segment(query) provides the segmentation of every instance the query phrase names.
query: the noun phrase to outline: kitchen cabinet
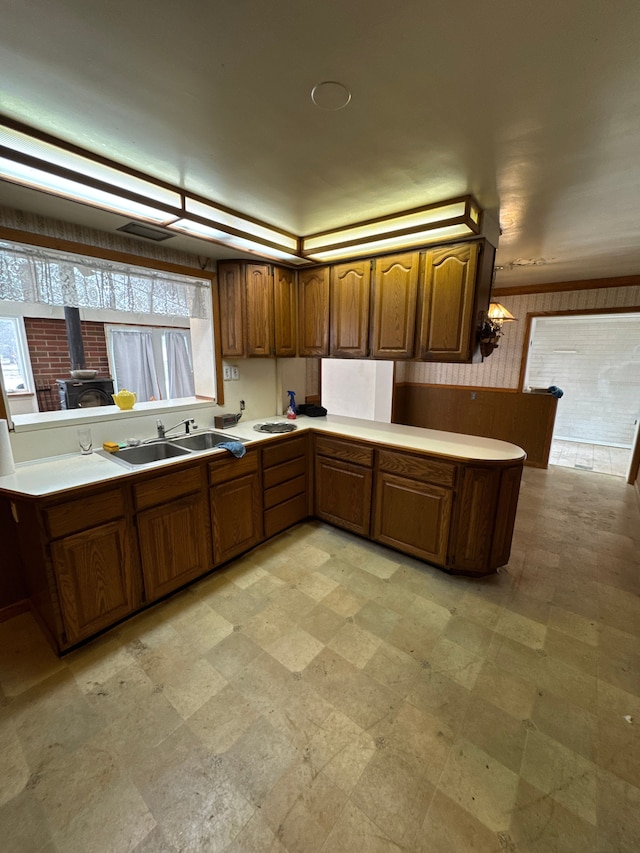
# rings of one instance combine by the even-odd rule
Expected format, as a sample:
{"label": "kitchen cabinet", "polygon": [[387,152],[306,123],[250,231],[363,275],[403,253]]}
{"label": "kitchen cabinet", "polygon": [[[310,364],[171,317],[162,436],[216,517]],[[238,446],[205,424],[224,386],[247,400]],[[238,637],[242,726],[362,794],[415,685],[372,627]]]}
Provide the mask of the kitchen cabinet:
{"label": "kitchen cabinet", "polygon": [[372,287],[373,297],[371,357],[392,360],[412,358],[414,354],[414,348],[420,255],[419,251],[379,258],[375,260]]}
{"label": "kitchen cabinet", "polygon": [[481,244],[476,241],[431,249],[425,253],[420,292],[420,305],[419,358],[426,361],[443,362],[471,362],[477,345],[478,311],[487,309],[490,284],[477,282],[478,264]]}
{"label": "kitchen cabinet", "polygon": [[266,264],[224,261],[218,263],[218,281],[221,327],[221,347],[223,357],[290,357],[296,355],[296,287],[294,271]]}
{"label": "kitchen cabinet", "polygon": [[248,451],[245,456],[238,459],[217,459],[209,463],[210,505],[214,565],[219,565],[258,544],[263,538],[262,493],[258,451],[254,449]]}
{"label": "kitchen cabinet", "polygon": [[330,267],[321,267],[298,271],[298,305],[299,309],[298,318],[299,355],[306,357],[329,357],[330,305]]}
{"label": "kitchen cabinet", "polygon": [[231,262],[217,263],[217,276],[220,310],[221,342],[221,349],[223,357],[230,358],[246,356],[245,314],[246,294],[244,280],[244,267],[243,262]]}
{"label": "kitchen cabinet", "polygon": [[264,447],[262,460],[263,476],[264,533],[267,539],[311,515],[308,493],[308,436],[303,435],[274,442]]}
{"label": "kitchen cabinet", "polygon": [[14,516],[17,520],[18,539],[31,599],[42,625],[55,648],[60,651],[73,645],[124,618],[140,605],[141,593],[134,531],[128,519],[126,496],[122,489],[111,487],[103,490],[87,489],[81,498],[46,501],[41,506],[28,502],[14,504]]}
{"label": "kitchen cabinet", "polygon": [[208,519],[208,503],[201,465],[195,465],[182,470],[150,478],[134,486],[134,503],[138,511],[136,517],[142,571],[146,600],[153,601],[164,596],[206,572],[212,565]]}
{"label": "kitchen cabinet", "polygon": [[349,262],[332,266],[330,276],[330,356],[342,358],[365,358],[369,356],[369,318],[371,271],[371,262],[369,259]]}
{"label": "kitchen cabinet", "polygon": [[448,548],[454,493],[453,488],[458,470],[453,463],[425,458],[417,455],[392,451],[380,450],[377,455],[377,467],[375,487],[375,506],[373,522],[372,538],[384,544],[427,561],[442,565],[447,565]]}
{"label": "kitchen cabinet", "polygon": [[371,511],[373,450],[367,445],[347,440],[318,436],[315,441],[315,494],[314,511],[316,516],[328,522],[363,536],[369,536]]}

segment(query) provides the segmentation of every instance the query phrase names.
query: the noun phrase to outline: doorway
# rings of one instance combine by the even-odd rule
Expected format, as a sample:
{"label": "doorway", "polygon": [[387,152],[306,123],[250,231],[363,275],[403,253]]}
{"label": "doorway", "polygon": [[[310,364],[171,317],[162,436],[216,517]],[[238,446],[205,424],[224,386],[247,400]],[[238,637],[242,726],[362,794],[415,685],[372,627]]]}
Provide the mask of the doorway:
{"label": "doorway", "polygon": [[554,385],[562,389],[564,394],[558,405],[550,456],[551,464],[625,477],[628,472],[640,418],[640,313],[619,312],[608,314],[604,313],[544,315],[532,317],[524,389],[545,388]]}

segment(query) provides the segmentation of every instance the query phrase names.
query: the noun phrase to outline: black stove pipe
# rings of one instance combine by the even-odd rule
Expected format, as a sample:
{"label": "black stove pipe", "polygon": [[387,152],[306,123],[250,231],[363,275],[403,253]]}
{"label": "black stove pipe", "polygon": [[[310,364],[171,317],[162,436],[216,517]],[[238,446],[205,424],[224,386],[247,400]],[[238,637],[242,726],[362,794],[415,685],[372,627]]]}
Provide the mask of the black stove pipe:
{"label": "black stove pipe", "polygon": [[81,330],[81,325],[79,309],[75,307],[64,306],[64,311],[69,352],[72,370],[85,369],[86,365],[84,348]]}

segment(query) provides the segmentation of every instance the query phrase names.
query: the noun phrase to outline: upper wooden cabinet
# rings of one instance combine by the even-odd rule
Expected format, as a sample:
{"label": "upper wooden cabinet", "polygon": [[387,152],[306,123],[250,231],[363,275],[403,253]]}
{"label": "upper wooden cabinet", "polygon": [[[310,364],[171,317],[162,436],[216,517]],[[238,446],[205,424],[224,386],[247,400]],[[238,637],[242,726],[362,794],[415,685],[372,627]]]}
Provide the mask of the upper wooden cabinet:
{"label": "upper wooden cabinet", "polygon": [[373,280],[373,303],[371,357],[391,360],[412,358],[414,354],[414,346],[420,253],[414,252],[379,258],[375,261]]}
{"label": "upper wooden cabinet", "polygon": [[299,317],[298,321],[299,351],[300,356],[322,356],[327,357],[329,353],[329,324],[330,274],[330,267],[322,267],[298,271],[298,293]]}
{"label": "upper wooden cabinet", "polygon": [[246,292],[244,280],[244,264],[240,262],[225,262],[217,265],[217,273],[220,309],[222,356],[227,357],[246,357],[245,314],[245,306]]}
{"label": "upper wooden cabinet", "polygon": [[289,357],[296,355],[296,328],[295,273],[290,270],[263,264],[224,261],[218,263],[218,280],[221,322],[221,345],[223,357]]}
{"label": "upper wooden cabinet", "polygon": [[477,276],[480,245],[476,241],[428,250],[425,254],[421,292],[419,348],[418,357],[426,361],[445,362],[471,362],[476,346],[476,332]]}
{"label": "upper wooden cabinet", "polygon": [[371,269],[371,261],[368,259],[335,265],[331,268],[330,309],[331,324],[330,333],[330,356],[343,358],[366,358],[369,354],[369,316]]}
{"label": "upper wooden cabinet", "polygon": [[296,295],[296,284],[295,271],[281,267],[275,267],[273,274],[274,337],[276,355],[280,357],[296,357],[297,348]]}

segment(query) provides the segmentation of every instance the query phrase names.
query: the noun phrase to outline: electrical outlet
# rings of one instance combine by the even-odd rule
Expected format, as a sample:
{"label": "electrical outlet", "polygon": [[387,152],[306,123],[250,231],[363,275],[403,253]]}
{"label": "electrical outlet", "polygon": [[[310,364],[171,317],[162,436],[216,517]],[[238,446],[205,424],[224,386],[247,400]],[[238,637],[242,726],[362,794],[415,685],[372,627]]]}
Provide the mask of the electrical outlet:
{"label": "electrical outlet", "polygon": [[231,369],[231,376],[232,380],[238,380],[239,378],[239,368],[236,366],[232,366]]}
{"label": "electrical outlet", "polygon": [[223,380],[228,381],[226,380],[231,380],[232,377],[231,372],[231,367],[229,366],[224,366],[223,369]]}

